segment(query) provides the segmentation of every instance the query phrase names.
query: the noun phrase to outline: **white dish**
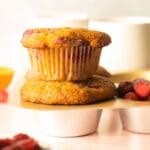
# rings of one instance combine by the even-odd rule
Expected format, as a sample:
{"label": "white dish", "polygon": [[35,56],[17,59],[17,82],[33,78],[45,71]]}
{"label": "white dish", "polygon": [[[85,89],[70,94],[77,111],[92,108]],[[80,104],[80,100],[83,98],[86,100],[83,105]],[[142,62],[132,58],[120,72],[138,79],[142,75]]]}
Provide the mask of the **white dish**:
{"label": "white dish", "polygon": [[44,134],[59,137],[73,137],[86,135],[94,132],[97,131],[98,126],[101,115],[102,110],[92,109],[87,109],[83,110],[74,110],[56,111],[36,111],[34,112],[35,122],[36,126],[37,124],[38,131],[39,131]]}
{"label": "white dish", "polygon": [[[146,100],[141,101],[126,99],[127,100],[120,98],[120,102],[121,100],[124,104],[124,107],[125,105],[127,106],[125,110],[125,107],[123,109],[119,109],[120,115],[122,122],[123,127],[128,130],[131,131],[141,133],[149,133],[150,135],[150,120],[148,116],[150,115],[150,110],[149,105],[150,107],[150,101]],[[139,70],[130,72],[122,73],[117,74],[112,77],[113,81],[114,81],[117,83],[121,82],[122,81],[132,81],[136,79],[137,78],[144,78],[148,80],[150,79],[150,70],[148,69],[144,69],[146,70]],[[131,106],[130,108],[128,107]],[[137,108],[134,107],[136,106]]]}
{"label": "white dish", "polygon": [[150,113],[150,108],[148,107],[139,107],[141,108],[136,108],[124,109],[120,110],[120,115],[122,122],[124,128],[130,131],[141,133],[145,133],[150,134],[150,118],[149,120]]}

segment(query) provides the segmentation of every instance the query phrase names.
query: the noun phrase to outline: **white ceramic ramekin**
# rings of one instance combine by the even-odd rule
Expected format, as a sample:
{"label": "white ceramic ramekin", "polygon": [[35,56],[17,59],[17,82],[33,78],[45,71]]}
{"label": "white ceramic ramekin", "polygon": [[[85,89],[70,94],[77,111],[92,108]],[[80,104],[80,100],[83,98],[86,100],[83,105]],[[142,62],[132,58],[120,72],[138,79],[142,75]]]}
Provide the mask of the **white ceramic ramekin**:
{"label": "white ceramic ramekin", "polygon": [[35,114],[35,122],[39,131],[39,132],[43,133],[47,135],[58,137],[73,137],[86,135],[94,132],[97,131],[98,126],[101,115],[102,110],[92,109],[86,109],[84,110],[69,110],[51,111],[36,111]]}
{"label": "white ceramic ramekin", "polygon": [[123,127],[128,130],[131,131],[141,133],[150,134],[150,117],[149,119],[150,113],[150,108],[148,107],[141,107],[139,108],[134,108],[124,109],[120,109],[120,115]]}

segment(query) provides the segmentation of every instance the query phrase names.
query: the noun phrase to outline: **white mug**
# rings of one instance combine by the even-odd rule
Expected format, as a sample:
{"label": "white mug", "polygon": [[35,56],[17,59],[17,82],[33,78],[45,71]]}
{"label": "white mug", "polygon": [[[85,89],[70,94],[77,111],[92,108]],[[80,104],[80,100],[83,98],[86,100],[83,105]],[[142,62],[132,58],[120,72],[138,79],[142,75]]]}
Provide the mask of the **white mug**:
{"label": "white mug", "polygon": [[86,14],[80,13],[72,13],[68,14],[64,14],[53,16],[45,17],[47,16],[43,17],[32,17],[28,18],[28,20],[27,27],[30,28],[43,28],[41,27],[47,28],[51,28],[55,27],[53,28],[60,27],[66,27],[83,28],[88,28],[88,16]]}
{"label": "white mug", "polygon": [[91,20],[89,23],[89,28],[91,29],[103,31],[107,33],[111,36],[112,40],[112,42],[109,46],[104,48],[103,50],[100,64],[107,68],[107,69],[115,71],[132,70],[150,67],[150,17],[124,17],[120,18],[111,18],[96,20]]}

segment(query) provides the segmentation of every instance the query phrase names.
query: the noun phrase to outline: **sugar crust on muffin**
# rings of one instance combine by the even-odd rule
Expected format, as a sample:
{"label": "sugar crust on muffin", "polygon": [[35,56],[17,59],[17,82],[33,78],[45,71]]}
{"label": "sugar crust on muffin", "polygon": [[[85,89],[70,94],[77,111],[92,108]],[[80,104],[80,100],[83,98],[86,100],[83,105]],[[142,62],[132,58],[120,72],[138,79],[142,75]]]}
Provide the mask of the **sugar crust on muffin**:
{"label": "sugar crust on muffin", "polygon": [[49,82],[33,79],[27,80],[23,85],[21,88],[20,92],[22,100],[35,103],[50,104],[87,104],[95,102],[102,101],[113,98],[113,97],[116,93],[116,89],[114,83],[107,78],[99,76],[93,76],[93,77],[87,80],[79,82],[69,82],[65,81],[63,82],[53,81]]}
{"label": "sugar crust on muffin", "polygon": [[91,30],[80,28],[71,28],[68,27],[64,28],[45,28],[29,29],[24,32],[23,37],[21,41],[24,47],[29,48],[43,49],[50,48],[64,48],[80,46],[90,46],[96,48],[101,48],[111,43],[111,39],[109,35],[103,32]]}

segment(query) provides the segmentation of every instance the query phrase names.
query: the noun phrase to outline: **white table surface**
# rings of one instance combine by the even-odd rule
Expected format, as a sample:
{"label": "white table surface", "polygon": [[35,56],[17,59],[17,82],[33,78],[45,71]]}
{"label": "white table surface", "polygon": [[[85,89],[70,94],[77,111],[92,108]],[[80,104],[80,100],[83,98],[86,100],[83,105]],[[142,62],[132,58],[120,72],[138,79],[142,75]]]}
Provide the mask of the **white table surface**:
{"label": "white table surface", "polygon": [[31,110],[17,109],[14,107],[0,104],[0,138],[7,137],[5,136],[9,137],[17,133],[21,132],[26,133],[34,137],[43,144],[48,147],[55,150],[74,150],[78,149],[91,150],[131,150],[149,150],[150,148],[150,135],[133,133],[128,131],[123,130],[118,112],[118,110],[109,110],[107,109],[103,111],[100,122],[97,132],[86,136],[71,138],[62,138],[52,137],[45,135],[39,133],[36,129],[36,125],[34,124],[33,113]]}

